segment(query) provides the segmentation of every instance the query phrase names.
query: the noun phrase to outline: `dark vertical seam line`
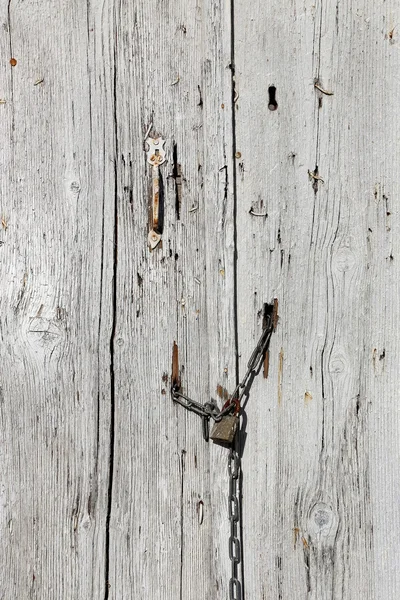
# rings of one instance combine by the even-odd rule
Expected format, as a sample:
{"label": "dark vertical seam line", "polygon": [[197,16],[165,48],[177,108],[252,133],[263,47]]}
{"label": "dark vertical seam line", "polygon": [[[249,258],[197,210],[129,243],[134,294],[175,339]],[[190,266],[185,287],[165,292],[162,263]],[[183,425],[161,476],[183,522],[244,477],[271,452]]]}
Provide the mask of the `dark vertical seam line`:
{"label": "dark vertical seam line", "polygon": [[[183,538],[184,534],[183,521],[183,490],[184,484],[183,477],[184,479],[183,470],[183,454],[181,449],[180,462],[181,473],[180,488],[180,505],[179,509],[180,511],[179,515],[180,521],[180,554],[179,577],[179,600],[183,600]],[[180,376],[181,375],[179,367],[179,355],[182,351],[179,334],[179,320],[180,318],[178,302],[176,304],[175,316],[176,322],[176,343],[178,347],[178,370],[180,385],[182,385],[182,380]],[[174,271],[175,293],[177,294],[179,282],[178,278],[177,253],[177,219],[175,225],[174,266]],[[179,426],[180,422],[179,417],[179,413],[177,413],[177,448],[179,448],[179,442],[180,438],[179,433]],[[185,423],[184,419],[186,418],[182,414],[182,423]],[[171,241],[169,241],[169,249],[171,252]]]}
{"label": "dark vertical seam line", "polygon": [[[100,412],[100,370],[101,366],[100,359],[100,343],[102,320],[102,302],[103,286],[104,264],[104,206],[105,196],[103,187],[102,202],[102,208],[101,213],[102,217],[101,224],[101,243],[100,266],[100,288],[99,311],[98,334],[97,354],[98,358],[98,379],[97,408],[96,440],[95,475],[97,478],[100,429],[100,422],[99,418]],[[92,85],[89,61],[89,48],[90,44],[89,25],[90,1],[88,0],[87,5],[86,17],[87,21],[87,65],[88,79],[89,101],[89,133],[90,163],[92,166],[93,146],[93,131],[92,108]],[[103,144],[103,155],[104,157],[105,148]],[[105,180],[103,166],[103,181]]]}
{"label": "dark vertical seam line", "polygon": [[184,470],[185,466],[184,461],[184,452],[182,449],[181,454],[181,478],[180,501],[180,562],[180,600],[183,600],[183,554],[184,532],[184,527],[183,520],[184,514],[183,505],[184,501],[183,497],[184,493]]}
{"label": "dark vertical seam line", "polygon": [[239,355],[238,332],[238,297],[237,282],[238,278],[237,274],[238,262],[237,235],[237,176],[235,156],[236,152],[236,127],[235,104],[235,57],[234,46],[235,42],[234,31],[234,0],[231,0],[231,34],[230,38],[231,52],[231,93],[232,137],[232,157],[233,197],[233,225],[234,247],[234,266],[233,270],[234,284],[234,321],[235,343],[235,356],[236,386],[239,382]]}
{"label": "dark vertical seam line", "polygon": [[[100,263],[99,302],[99,308],[97,354],[97,396],[95,432],[96,437],[95,444],[94,468],[93,477],[91,481],[89,498],[95,497],[94,503],[97,503],[98,491],[98,474],[99,460],[100,438],[101,383],[101,376],[102,366],[100,354],[102,326],[103,294],[104,272],[104,215],[105,201],[104,184],[103,186],[101,216],[101,240]],[[90,12],[90,0],[88,0],[86,6],[87,36],[87,64],[88,82],[89,104],[89,135],[90,165],[93,165],[93,129],[92,106],[92,85],[89,56],[90,48],[89,18]],[[103,159],[103,185],[105,180],[105,168]],[[95,586],[95,581],[92,577],[92,594]],[[92,556],[92,562],[93,566],[97,557]],[[105,146],[103,141],[103,158],[105,155]],[[91,178],[94,173],[91,172]]]}
{"label": "dark vertical seam line", "polygon": [[115,150],[114,163],[114,225],[113,248],[113,269],[112,292],[112,324],[110,340],[110,417],[109,440],[109,467],[108,490],[108,498],[106,524],[105,555],[105,594],[104,599],[108,600],[109,596],[110,551],[110,524],[112,508],[113,483],[114,467],[115,435],[115,365],[114,361],[115,349],[115,342],[117,311],[117,275],[118,253],[118,187],[117,174],[118,146],[117,101],[116,93],[117,79],[117,31],[115,22],[114,39],[114,62],[113,85],[113,109],[114,131],[114,146]]}
{"label": "dark vertical seam line", "polygon": [[[100,393],[101,380],[100,373],[103,369],[103,368],[100,356],[101,334],[102,324],[102,316],[103,304],[102,300],[103,294],[104,272],[104,196],[104,192],[103,190],[102,207],[102,219],[101,242],[101,254],[100,277],[100,294],[99,311],[98,334],[98,344],[97,348],[98,362],[98,381],[97,404],[96,411],[97,409],[96,426],[96,446],[95,467],[95,471],[94,475],[97,479],[96,486],[98,485],[98,468],[99,460],[100,438],[100,421],[101,399],[101,391]],[[105,156],[104,152],[102,156]],[[103,182],[104,184],[104,177]]]}
{"label": "dark vertical seam line", "polygon": [[[238,320],[238,253],[237,242],[238,238],[237,233],[237,187],[236,150],[236,128],[235,85],[235,8],[234,4],[235,0],[231,0],[230,7],[230,47],[231,61],[231,109],[232,131],[232,157],[233,197],[233,224],[234,246],[234,266],[233,270],[234,284],[234,321],[235,343],[235,358],[236,386],[239,382],[239,343]],[[239,526],[240,548],[240,568],[241,590],[241,599],[245,600],[244,561],[243,534],[243,512],[242,510],[243,474],[240,466],[240,472],[237,484],[237,491],[239,499]],[[241,459],[242,451],[240,435],[235,435],[235,450]]]}

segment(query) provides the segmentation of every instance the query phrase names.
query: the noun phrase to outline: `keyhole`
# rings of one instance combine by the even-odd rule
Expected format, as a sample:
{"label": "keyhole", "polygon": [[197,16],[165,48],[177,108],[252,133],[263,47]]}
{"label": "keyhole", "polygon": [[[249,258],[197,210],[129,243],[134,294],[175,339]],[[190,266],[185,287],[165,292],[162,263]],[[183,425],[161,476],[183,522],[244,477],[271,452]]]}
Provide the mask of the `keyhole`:
{"label": "keyhole", "polygon": [[278,108],[278,105],[276,99],[276,88],[275,86],[271,86],[268,88],[269,100],[268,106],[269,110],[274,111]]}

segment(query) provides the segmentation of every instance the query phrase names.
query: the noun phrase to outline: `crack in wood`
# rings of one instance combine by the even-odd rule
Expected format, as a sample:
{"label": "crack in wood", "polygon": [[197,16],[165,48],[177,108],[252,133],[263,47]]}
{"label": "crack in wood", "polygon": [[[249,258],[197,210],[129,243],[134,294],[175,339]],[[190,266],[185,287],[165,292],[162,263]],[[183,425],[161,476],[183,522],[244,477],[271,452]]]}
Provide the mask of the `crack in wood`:
{"label": "crack in wood", "polygon": [[[110,526],[112,506],[114,467],[115,437],[115,370],[114,365],[116,333],[117,309],[117,286],[118,264],[118,183],[117,160],[114,161],[114,208],[113,257],[112,298],[112,319],[110,341],[109,345],[110,357],[110,415],[109,438],[109,464],[108,481],[107,504],[106,526],[105,539],[105,585],[104,600],[108,600],[110,585],[109,579],[110,569]],[[118,139],[117,100],[116,93],[117,85],[116,55],[117,48],[114,44],[114,70],[113,93],[114,129],[115,150],[116,158],[118,155]]]}
{"label": "crack in wood", "polygon": [[180,506],[180,600],[183,600],[183,566],[184,544],[184,483],[185,461],[186,450],[182,449],[180,459],[181,473]]}
{"label": "crack in wood", "polygon": [[179,222],[180,218],[181,207],[182,195],[182,171],[181,164],[178,163],[178,158],[177,145],[175,142],[173,145],[173,178],[175,182],[175,206],[176,218]]}

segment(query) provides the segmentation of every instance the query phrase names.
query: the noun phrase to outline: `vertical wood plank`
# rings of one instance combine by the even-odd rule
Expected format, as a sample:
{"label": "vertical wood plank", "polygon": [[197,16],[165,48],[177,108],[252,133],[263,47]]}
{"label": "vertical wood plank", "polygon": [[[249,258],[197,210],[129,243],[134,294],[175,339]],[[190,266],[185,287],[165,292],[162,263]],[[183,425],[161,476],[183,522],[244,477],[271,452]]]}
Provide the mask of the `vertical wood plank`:
{"label": "vertical wood plank", "polygon": [[[246,597],[277,598],[305,595],[307,590],[303,557],[303,546],[297,510],[299,484],[307,473],[314,474],[318,460],[318,434],[310,425],[316,403],[306,406],[303,387],[308,374],[299,357],[305,354],[296,337],[302,335],[308,291],[300,285],[306,269],[314,192],[308,180],[307,169],[314,156],[314,134],[312,70],[313,19],[298,3],[279,14],[272,5],[258,3],[251,14],[240,1],[235,7],[235,71],[238,96],[236,115],[236,146],[241,155],[237,162],[238,211],[238,283],[238,306],[239,348],[241,372],[262,328],[263,305],[278,299],[279,320],[271,341],[268,379],[257,377],[254,381],[246,408],[246,424],[243,460],[243,503],[244,587]],[[269,110],[271,86],[275,88],[276,110]]]}
{"label": "vertical wood plank", "polygon": [[[239,93],[236,129],[241,160],[238,166],[238,281],[246,277],[249,284],[239,289],[238,301],[240,353],[247,356],[261,322],[255,322],[249,309],[278,296],[280,320],[271,348],[269,378],[255,382],[247,409],[248,424],[244,458],[244,498],[245,584],[248,597],[287,597],[301,594],[308,598],[383,598],[396,594],[399,583],[393,527],[398,511],[394,491],[398,481],[395,458],[399,451],[394,367],[399,350],[394,328],[398,318],[396,255],[398,217],[393,199],[397,194],[397,121],[392,118],[398,101],[398,47],[393,28],[398,16],[398,7],[384,3],[354,5],[327,1],[314,4],[295,3],[285,12],[260,4],[250,13],[242,2],[236,3],[235,36],[236,83]],[[268,111],[268,87],[275,85],[278,110]],[[249,209],[269,215],[263,218],[247,214]]]}
{"label": "vertical wood plank", "polygon": [[[116,9],[116,70],[117,204],[118,242],[116,271],[114,436],[112,498],[111,502],[109,598],[226,598],[229,573],[226,464],[226,451],[206,444],[202,438],[200,418],[173,404],[170,395],[173,346],[176,342],[182,390],[198,401],[204,402],[219,389],[235,386],[233,191],[231,107],[232,73],[230,67],[230,10],[213,1],[166,4],[151,0],[137,7],[125,2]],[[144,135],[151,125],[151,136],[160,135],[166,139],[167,161],[160,169],[164,187],[164,227],[161,244],[151,253],[147,247],[151,176],[144,150]]]}
{"label": "vertical wood plank", "polygon": [[1,96],[7,103],[0,105],[2,126],[0,158],[1,180],[1,216],[0,239],[2,293],[0,299],[1,360],[0,389],[2,476],[0,522],[2,538],[0,597],[8,598],[95,598],[104,597],[105,532],[107,503],[108,435],[109,344],[111,307],[110,286],[111,278],[112,218],[109,213],[109,199],[113,194],[113,140],[110,83],[112,60],[106,43],[109,35],[106,7],[75,1],[58,5],[26,1],[1,4]]}

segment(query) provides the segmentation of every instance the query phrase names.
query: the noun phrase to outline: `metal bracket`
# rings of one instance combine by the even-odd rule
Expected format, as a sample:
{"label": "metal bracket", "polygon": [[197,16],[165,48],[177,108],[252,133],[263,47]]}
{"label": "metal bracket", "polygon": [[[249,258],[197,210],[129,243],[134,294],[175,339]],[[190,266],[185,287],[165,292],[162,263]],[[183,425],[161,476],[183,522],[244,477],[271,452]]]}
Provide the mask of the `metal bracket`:
{"label": "metal bracket", "polygon": [[149,149],[146,151],[148,164],[152,165],[152,219],[151,228],[149,233],[148,240],[150,250],[154,250],[161,241],[160,212],[160,178],[159,167],[166,161],[165,141],[162,137],[154,138],[148,137],[145,141]]}

